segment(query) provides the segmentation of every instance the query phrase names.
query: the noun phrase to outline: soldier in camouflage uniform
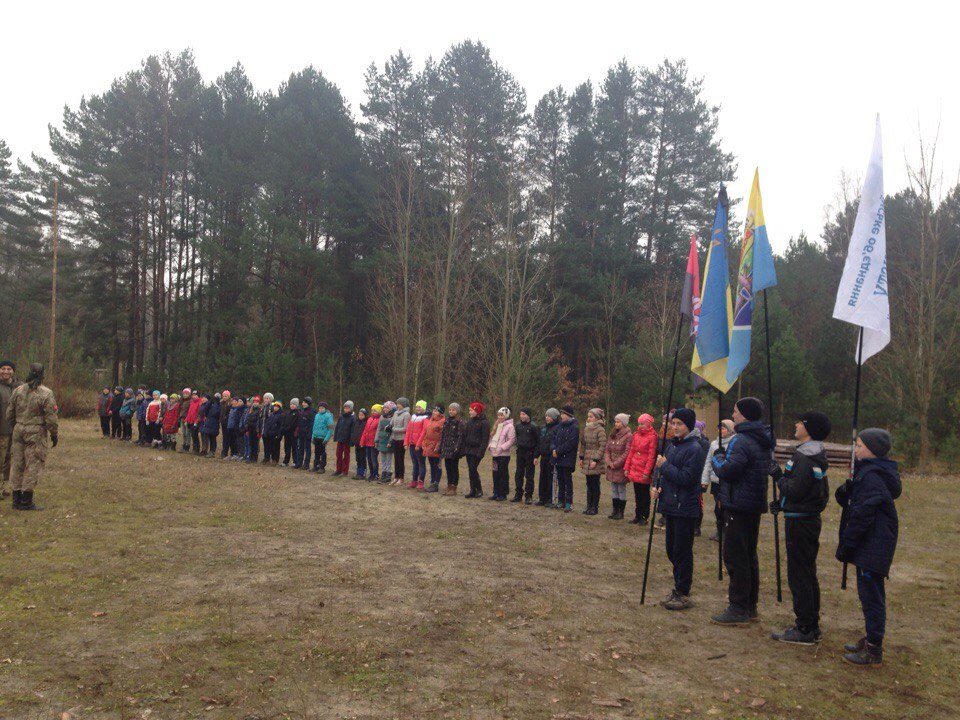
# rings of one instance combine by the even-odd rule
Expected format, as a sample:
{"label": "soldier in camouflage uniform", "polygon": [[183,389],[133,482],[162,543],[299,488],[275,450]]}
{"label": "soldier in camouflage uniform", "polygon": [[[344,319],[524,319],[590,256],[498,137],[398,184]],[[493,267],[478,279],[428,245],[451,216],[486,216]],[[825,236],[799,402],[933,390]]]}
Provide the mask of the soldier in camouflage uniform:
{"label": "soldier in camouflage uniform", "polygon": [[14,377],[15,367],[14,362],[4,359],[0,364],[0,497],[6,497],[7,493],[6,486],[9,480],[11,453],[11,442],[13,426],[6,422],[6,410],[14,389],[20,384]]}
{"label": "soldier in camouflage uniform", "polygon": [[6,421],[13,427],[12,444],[12,463],[11,482],[13,490],[13,508],[19,510],[40,510],[33,502],[34,491],[44,466],[48,450],[47,441],[48,434],[51,446],[56,447],[58,440],[58,409],[51,389],[41,384],[44,373],[43,365],[35,363],[30,366],[30,370],[25,383],[14,390],[6,412]]}

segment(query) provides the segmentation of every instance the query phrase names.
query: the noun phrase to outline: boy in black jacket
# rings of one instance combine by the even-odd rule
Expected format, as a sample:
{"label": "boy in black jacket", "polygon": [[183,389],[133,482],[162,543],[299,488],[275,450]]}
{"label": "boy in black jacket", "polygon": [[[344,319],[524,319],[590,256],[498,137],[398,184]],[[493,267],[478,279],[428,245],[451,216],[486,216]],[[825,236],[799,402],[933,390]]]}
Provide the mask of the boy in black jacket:
{"label": "boy in black jacket", "polygon": [[878,664],[882,662],[882,649],[886,619],[885,580],[888,576],[898,539],[898,515],[894,503],[903,490],[896,462],[887,458],[891,445],[890,433],[880,428],[870,428],[861,432],[855,444],[855,465],[853,477],[837,489],[836,499],[844,509],[841,518],[840,538],[836,559],[856,566],[857,589],[865,623],[866,635],[854,644],[847,644],[844,659],[858,665]]}
{"label": "boy in black jacket", "polygon": [[772,513],[783,512],[784,518],[788,584],[791,591],[796,624],[780,633],[773,633],[771,638],[782,642],[812,646],[822,639],[819,625],[820,595],[816,566],[822,522],[820,516],[828,501],[829,493],[827,474],[828,464],[823,441],[830,434],[831,424],[828,416],[818,412],[808,412],[801,415],[795,427],[795,437],[799,443],[783,474],[776,480],[780,493],[780,500],[771,502],[770,508]]}
{"label": "boy in black jacket", "polygon": [[537,506],[556,507],[553,501],[554,491],[554,485],[552,455],[552,436],[560,416],[559,410],[550,407],[545,414],[544,424],[540,430],[537,452],[539,457],[534,461],[540,463],[540,473]]}
{"label": "boy in black jacket", "polygon": [[519,418],[520,422],[515,425],[516,436],[517,462],[515,477],[515,494],[511,502],[519,502],[525,499],[526,504],[531,504],[533,492],[535,472],[535,463],[540,436],[539,429],[537,425],[531,421],[532,411],[530,407],[525,407],[520,410]]}

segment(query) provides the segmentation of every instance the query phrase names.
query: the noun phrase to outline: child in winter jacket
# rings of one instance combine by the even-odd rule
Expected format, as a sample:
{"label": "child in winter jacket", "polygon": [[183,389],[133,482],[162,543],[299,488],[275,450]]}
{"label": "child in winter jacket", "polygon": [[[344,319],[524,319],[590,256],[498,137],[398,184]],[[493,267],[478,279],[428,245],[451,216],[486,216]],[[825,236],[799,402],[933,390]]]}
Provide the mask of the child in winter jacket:
{"label": "child in winter jacket", "polygon": [[368,480],[377,482],[380,478],[379,473],[379,459],[376,447],[376,435],[380,419],[383,406],[380,404],[374,404],[371,408],[371,412],[365,423],[364,429],[361,438],[361,445],[365,451],[369,473]]}
{"label": "child in winter jacket", "polygon": [[509,465],[511,452],[516,443],[516,432],[510,409],[502,406],[498,411],[498,419],[491,433],[489,448],[493,461],[493,480],[494,490],[490,500],[495,501],[505,501],[509,492]]}
{"label": "child in winter jacket", "polygon": [[654,420],[650,414],[644,413],[638,417],[638,427],[632,438],[631,443],[624,467],[626,478],[633,484],[636,506],[636,514],[631,523],[644,525],[648,522],[650,507],[650,489],[657,452],[658,439],[657,434],[653,426]]}
{"label": "child in winter jacket", "polygon": [[898,514],[894,503],[903,491],[897,463],[887,457],[891,447],[890,434],[884,429],[870,428],[861,432],[856,442],[854,477],[837,489],[836,498],[842,508],[840,538],[836,556],[838,560],[855,565],[858,594],[865,622],[866,635],[856,643],[847,645],[844,660],[859,665],[882,663],[882,645],[885,634],[886,616],[885,581],[889,574],[898,539]]}
{"label": "child in winter jacket", "polygon": [[606,480],[611,483],[611,490],[613,497],[613,510],[608,519],[617,520],[623,519],[626,505],[626,486],[627,480],[624,469],[632,438],[632,434],[629,427],[629,416],[621,413],[615,416],[614,427],[607,439],[604,454],[604,463],[606,470]]}
{"label": "child in winter jacket", "polygon": [[318,411],[313,421],[312,436],[314,452],[313,471],[321,474],[325,473],[327,458],[326,446],[332,435],[335,421],[332,414],[329,410],[326,402],[321,401],[318,406]]}
{"label": "child in winter jacket", "polygon": [[354,449],[356,468],[354,479],[365,479],[367,466],[366,451],[362,446],[361,441],[369,413],[365,408],[360,408],[357,412],[357,420],[354,426],[351,436],[351,444]]}
{"label": "child in winter jacket", "polygon": [[395,484],[393,478],[393,470],[394,454],[391,437],[393,430],[393,420],[397,410],[397,405],[392,401],[388,401],[381,407],[383,408],[378,420],[374,444],[378,455],[380,471],[380,483],[385,484]]}
{"label": "child in winter jacket", "polygon": [[414,413],[410,418],[406,428],[404,442],[409,451],[412,469],[411,474],[410,488],[423,488],[426,474],[426,461],[419,447],[429,416],[426,410],[427,405],[425,400],[418,400],[414,407]]}
{"label": "child in winter jacket", "polygon": [[593,408],[588,413],[580,445],[580,466],[586,476],[587,494],[587,507],[582,513],[588,515],[597,515],[600,499],[600,478],[605,472],[604,455],[607,439],[604,423],[604,411],[599,408]]}
{"label": "child in winter jacket", "polygon": [[174,393],[170,397],[163,415],[162,428],[162,447],[165,449],[171,449],[176,450],[176,439],[179,428],[179,404],[180,396]]}
{"label": "child in winter jacket", "polygon": [[126,388],[124,392],[124,398],[119,412],[121,424],[121,439],[125,441],[130,441],[132,437],[132,420],[136,410],[137,401],[132,388]]}
{"label": "child in winter jacket", "polygon": [[152,399],[147,406],[145,416],[147,428],[147,443],[153,447],[159,447],[161,442],[161,435],[160,428],[162,417],[162,412],[163,404],[166,400],[166,396],[162,395],[158,390],[154,390],[152,394]]}
{"label": "child in winter jacket", "polygon": [[[424,423],[424,429],[417,448],[427,460],[430,467],[430,484],[426,491],[437,492],[442,475],[440,464],[440,440],[446,420],[443,406],[438,404],[433,408],[431,418]],[[418,483],[418,489],[424,489],[423,484]]]}

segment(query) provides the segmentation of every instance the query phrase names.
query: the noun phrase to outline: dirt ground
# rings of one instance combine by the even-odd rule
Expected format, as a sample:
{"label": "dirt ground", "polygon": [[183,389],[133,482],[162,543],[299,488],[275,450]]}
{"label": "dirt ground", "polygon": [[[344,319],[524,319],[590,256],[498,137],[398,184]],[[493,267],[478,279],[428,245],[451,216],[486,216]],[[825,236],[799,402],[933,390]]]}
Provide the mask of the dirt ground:
{"label": "dirt ground", "polygon": [[671,587],[661,532],[655,535],[648,603],[639,603],[645,531],[608,519],[610,491],[604,487],[600,517],[581,516],[584,477],[575,477],[578,512],[567,514],[536,507],[443,497],[359,481],[146,450],[99,438],[94,422],[68,421],[37,496],[47,510],[29,514],[0,508],[0,717],[5,718],[553,718],[943,718],[960,716],[960,627],[957,477],[909,476],[900,503],[901,539],[888,588],[889,612],[885,665],[858,669],[841,661],[841,645],[862,635],[855,589],[839,591],[840,565],[833,560],[838,515],[832,507],[825,521],[821,566],[824,642],[818,649],[782,646],[767,639],[770,630],[790,624],[790,604],[774,602],[772,520],[764,518],[762,537],[761,623],[739,630],[712,626],[707,618],[724,605],[725,585],[717,581],[717,546],[706,538],[714,530],[710,513],[696,545],[695,609],[672,614],[655,604]]}

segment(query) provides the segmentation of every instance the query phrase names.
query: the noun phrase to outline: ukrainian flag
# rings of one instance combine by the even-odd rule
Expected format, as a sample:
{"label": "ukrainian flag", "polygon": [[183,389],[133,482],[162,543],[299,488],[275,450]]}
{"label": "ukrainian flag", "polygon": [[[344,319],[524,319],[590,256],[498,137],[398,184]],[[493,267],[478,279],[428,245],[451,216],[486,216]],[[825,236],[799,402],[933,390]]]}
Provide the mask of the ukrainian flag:
{"label": "ukrainian flag", "polygon": [[727,257],[727,236],[728,200],[725,188],[721,186],[718,197],[704,273],[699,326],[690,370],[721,391],[726,393],[734,383],[727,376],[732,326],[732,301],[729,280],[729,267]]}
{"label": "ukrainian flag", "polygon": [[734,383],[749,362],[752,336],[752,317],[756,294],[768,287],[775,286],[777,282],[772,252],[767,234],[763,212],[758,170],[756,169],[748,204],[738,270],[737,291],[730,341],[729,363],[727,369],[727,378],[730,383]]}

